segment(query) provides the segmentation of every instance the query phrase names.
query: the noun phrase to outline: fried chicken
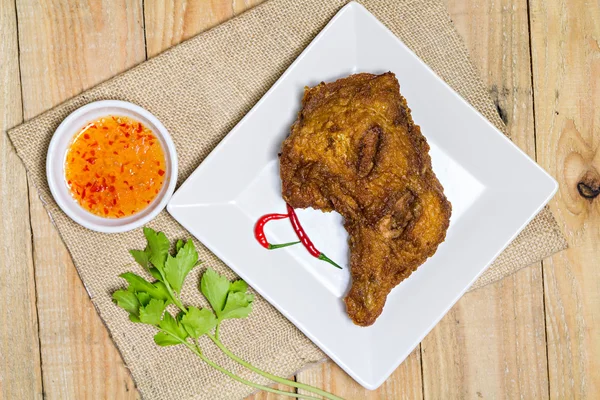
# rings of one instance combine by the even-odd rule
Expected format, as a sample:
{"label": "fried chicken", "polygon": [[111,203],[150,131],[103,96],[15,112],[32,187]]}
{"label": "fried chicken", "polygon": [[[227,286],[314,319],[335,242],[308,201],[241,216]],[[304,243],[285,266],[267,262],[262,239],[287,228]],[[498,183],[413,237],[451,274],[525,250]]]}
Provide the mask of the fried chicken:
{"label": "fried chicken", "polygon": [[442,187],[432,170],[428,145],[418,126],[413,123],[406,101],[400,93],[399,83],[392,72],[379,75],[360,73],[334,82],[305,89],[301,110],[288,138],[283,142],[280,159],[283,199],[295,208],[314,208],[325,212],[336,211],[344,217],[344,226],[349,235],[350,262],[352,285],[344,300],[348,314],[355,324],[365,326],[372,325],[382,312],[388,293],[434,253],[440,243],[444,241],[451,212],[451,205],[444,195]]}

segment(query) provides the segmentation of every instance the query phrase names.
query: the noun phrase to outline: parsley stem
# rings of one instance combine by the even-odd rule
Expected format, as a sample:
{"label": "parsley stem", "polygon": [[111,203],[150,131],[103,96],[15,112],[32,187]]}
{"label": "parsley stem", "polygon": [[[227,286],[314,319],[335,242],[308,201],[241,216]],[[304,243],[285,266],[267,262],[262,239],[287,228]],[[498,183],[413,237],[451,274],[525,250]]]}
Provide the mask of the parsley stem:
{"label": "parsley stem", "polygon": [[237,381],[253,388],[289,397],[305,399],[318,399],[318,398],[291,392],[284,391],[272,388],[268,386],[261,385],[245,379],[236,375],[228,370],[215,363],[203,354],[197,344],[193,345],[189,342],[165,330],[159,328],[160,331],[174,338],[187,347],[203,361],[224,374]]}
{"label": "parsley stem", "polygon": [[219,320],[218,320],[215,330],[215,335],[214,335],[217,340],[219,340],[219,330],[221,321]]}
{"label": "parsley stem", "polygon": [[177,296],[173,292],[172,296],[176,306],[182,310],[186,315],[188,312],[187,308],[184,306],[183,305]]}
{"label": "parsley stem", "polygon": [[172,290],[169,286],[167,286],[167,290],[168,290],[173,300],[175,305],[179,308],[186,314],[188,313],[188,312],[187,308],[185,308],[177,296]]}
{"label": "parsley stem", "polygon": [[161,274],[163,284],[164,284],[168,292],[172,299],[174,304],[186,314],[188,313],[188,311],[179,299],[178,297],[171,287],[168,281],[164,275],[162,271],[163,270],[158,269],[160,276]]}
{"label": "parsley stem", "polygon": [[331,400],[342,400],[344,399],[328,392],[313,386],[290,380],[271,374],[256,367],[237,356],[228,349],[218,338],[215,333],[214,336],[209,333],[207,335],[220,350],[230,358],[243,366],[260,375],[275,382],[305,390],[309,392],[317,394]]}

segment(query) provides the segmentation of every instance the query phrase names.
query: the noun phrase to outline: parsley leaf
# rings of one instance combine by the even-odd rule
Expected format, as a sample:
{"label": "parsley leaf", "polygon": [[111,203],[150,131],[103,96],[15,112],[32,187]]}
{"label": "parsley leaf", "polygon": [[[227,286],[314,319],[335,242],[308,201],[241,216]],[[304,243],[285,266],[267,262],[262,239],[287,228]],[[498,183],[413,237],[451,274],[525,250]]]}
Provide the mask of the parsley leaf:
{"label": "parsley leaf", "polygon": [[198,259],[198,254],[192,241],[188,240],[179,250],[175,258],[168,254],[164,267],[164,271],[166,279],[175,291],[180,292],[181,288],[186,277],[191,270],[196,266]]}
{"label": "parsley leaf", "polygon": [[194,338],[198,338],[209,332],[216,327],[217,320],[214,314],[209,310],[204,308],[200,309],[190,306],[187,314],[183,315],[181,322],[183,326],[189,335]]}
{"label": "parsley leaf", "polygon": [[127,290],[118,290],[113,293],[112,298],[117,304],[120,307],[124,309],[131,314],[135,316],[139,315],[140,302],[135,294]]}
{"label": "parsley leaf", "polygon": [[252,310],[252,303],[255,297],[251,294],[243,292],[231,292],[227,297],[226,303],[222,313],[219,317],[221,320],[225,319],[240,318],[244,318],[248,316]]}
{"label": "parsley leaf", "polygon": [[248,286],[246,282],[240,279],[235,281],[230,284],[230,288],[229,291],[232,292],[246,292],[248,288]]}
{"label": "parsley leaf", "polygon": [[159,325],[162,329],[182,339],[188,338],[188,334],[179,321],[172,317],[172,315],[168,312],[166,312],[163,319]]}
{"label": "parsley leaf", "polygon": [[138,316],[137,316],[133,314],[129,314],[129,318],[131,322],[137,323],[141,323],[141,322]]}
{"label": "parsley leaf", "polygon": [[154,336],[154,340],[157,345],[162,346],[166,346],[177,345],[181,344],[181,342],[175,338],[163,332],[159,332]]}
{"label": "parsley leaf", "polygon": [[149,268],[149,255],[148,248],[145,249],[147,250],[129,250],[129,253],[132,255],[136,262],[146,270],[150,269]]}
{"label": "parsley leaf", "polygon": [[203,275],[201,279],[200,290],[207,299],[218,317],[220,318],[223,310],[230,287],[230,281],[225,277],[220,275],[212,269],[208,268]]}
{"label": "parsley leaf", "polygon": [[[161,329],[172,334],[173,335],[182,340],[185,340],[188,336],[187,332],[183,327],[169,312],[165,312],[164,316],[159,325]],[[155,343],[161,346],[177,345],[181,343],[180,341],[168,334],[163,332],[158,332],[154,337]]]}
{"label": "parsley leaf", "polygon": [[130,272],[119,275],[120,277],[126,280],[129,284],[128,290],[136,293],[139,292],[144,292],[156,299],[167,301],[170,300],[170,296],[165,286],[162,282],[151,283],[147,281],[142,277]]}
{"label": "parsley leaf", "polygon": [[183,247],[184,243],[180,238],[176,243],[176,253],[178,253],[182,247]]}
{"label": "parsley leaf", "polygon": [[164,280],[161,274],[169,251],[170,242],[162,232],[156,232],[150,228],[144,228],[144,234],[148,242],[146,248],[143,250],[131,250],[129,251],[137,263],[150,272],[153,277],[160,281]]}
{"label": "parsley leaf", "polygon": [[157,268],[150,268],[148,271],[153,277],[159,281],[163,282],[163,278],[161,274]]}
{"label": "parsley leaf", "polygon": [[139,307],[139,318],[141,322],[146,324],[157,325],[161,322],[161,318],[166,306],[165,301],[156,299],[151,299],[148,304],[144,307]]}
{"label": "parsley leaf", "polygon": [[148,293],[142,292],[136,292],[135,294],[140,303],[143,307],[147,306],[151,299],[151,297]]}
{"label": "parsley leaf", "polygon": [[169,252],[170,245],[169,241],[163,232],[156,232],[150,228],[144,228],[144,234],[147,240],[148,244],[146,252],[147,252],[149,261],[160,271],[162,271]]}

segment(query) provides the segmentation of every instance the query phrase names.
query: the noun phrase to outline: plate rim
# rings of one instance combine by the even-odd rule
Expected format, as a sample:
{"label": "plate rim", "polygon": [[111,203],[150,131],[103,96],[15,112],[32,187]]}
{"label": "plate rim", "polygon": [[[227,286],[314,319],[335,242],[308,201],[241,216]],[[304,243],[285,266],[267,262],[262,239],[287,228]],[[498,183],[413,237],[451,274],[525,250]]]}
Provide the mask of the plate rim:
{"label": "plate rim", "polygon": [[[448,89],[457,99],[501,137],[510,144],[513,150],[517,150],[517,154],[528,161],[529,165],[533,166],[547,178],[549,178],[553,188],[530,216],[521,223],[519,227],[506,243],[499,247],[487,265],[483,266],[466,287],[457,294],[454,299],[432,323],[423,332],[416,344],[411,344],[411,350],[397,357],[397,363],[392,363],[389,369],[378,379],[365,379],[358,375],[341,360],[336,353],[328,350],[327,346],[303,327],[301,323],[293,323],[297,328],[347,372],[351,377],[364,387],[370,390],[378,388],[406,358],[423,339],[439,322],[477,279],[486,271],[493,262],[546,205],[558,190],[558,182],[485,117],[440,77],[403,42],[369,11],[359,3],[352,1],[342,7],[320,32],[315,36],[311,42],[289,66],[284,72],[251,109],[210,153],[184,182],[173,196],[167,207],[168,212],[183,226],[191,232],[193,230],[184,219],[177,217],[178,209],[186,206],[182,204],[177,204],[178,196],[194,179],[204,164],[210,162],[233,137],[232,133],[238,131],[263,103],[266,99],[289,75],[297,64],[301,62],[307,53],[311,51],[334,24],[350,10],[356,9],[360,12],[364,12],[400,45],[419,61],[422,66]],[[260,294],[291,322],[295,320],[286,310],[282,310],[270,297],[271,296]],[[201,240],[198,236],[194,235],[212,252],[222,260],[229,257],[223,257],[220,251],[214,247],[212,243]],[[245,274],[230,266],[239,275],[250,283]]]}

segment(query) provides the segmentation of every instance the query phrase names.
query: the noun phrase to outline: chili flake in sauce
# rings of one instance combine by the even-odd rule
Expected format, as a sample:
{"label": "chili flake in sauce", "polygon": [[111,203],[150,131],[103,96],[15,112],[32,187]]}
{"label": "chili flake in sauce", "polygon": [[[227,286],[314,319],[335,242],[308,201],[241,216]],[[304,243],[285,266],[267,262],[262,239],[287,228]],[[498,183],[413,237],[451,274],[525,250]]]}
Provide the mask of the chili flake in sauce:
{"label": "chili flake in sauce", "polygon": [[166,169],[164,152],[159,141],[152,131],[139,122],[127,117],[119,116],[107,116],[86,125],[75,136],[67,152],[65,163],[65,175],[72,196],[83,208],[96,215],[109,218],[122,218],[139,212],[151,203],[160,191],[164,182]]}

